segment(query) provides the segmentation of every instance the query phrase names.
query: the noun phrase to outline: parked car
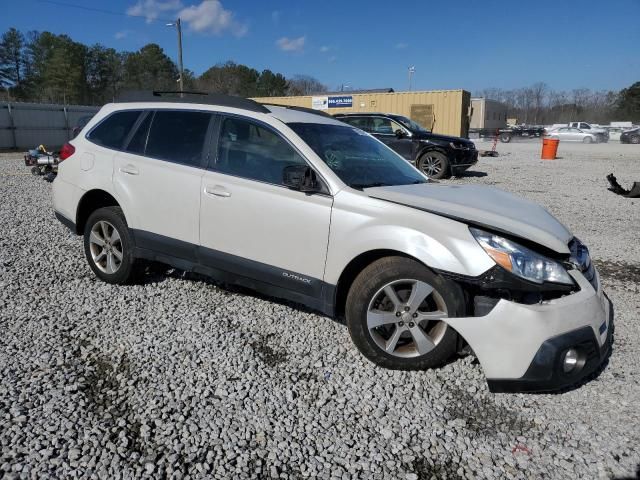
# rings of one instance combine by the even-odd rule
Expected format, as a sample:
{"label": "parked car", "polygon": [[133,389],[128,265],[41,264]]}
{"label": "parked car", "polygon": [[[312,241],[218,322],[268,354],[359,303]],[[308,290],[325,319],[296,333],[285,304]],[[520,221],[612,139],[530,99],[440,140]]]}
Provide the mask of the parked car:
{"label": "parked car", "polygon": [[610,140],[619,141],[620,141],[620,137],[622,133],[627,129],[625,128],[612,126],[614,127],[606,127],[608,134]]}
{"label": "parked car", "polygon": [[640,128],[633,129],[627,130],[621,133],[620,138],[620,142],[623,143],[640,144]]}
{"label": "parked car", "polygon": [[546,137],[559,139],[562,141],[572,141],[586,143],[599,143],[599,137],[594,134],[583,131],[577,128],[567,127],[561,127],[548,131],[545,135]]}
{"label": "parked car", "polygon": [[[261,105],[250,100],[212,94],[179,98],[156,93],[104,106],[78,137],[65,145],[61,152],[58,177],[53,183],[53,205],[57,219],[84,238],[84,254],[93,273],[104,282],[120,285],[135,280],[143,261],[154,260],[305,305],[332,317],[344,317],[353,342],[367,358],[385,368],[412,370],[439,366],[467,343],[480,361],[492,391],[527,391],[550,390],[574,384],[595,371],[608,355],[613,324],[612,311],[586,247],[544,208],[501,190],[480,185],[448,185],[434,182],[368,133],[332,118],[296,109]],[[282,318],[282,331],[304,325]]]}
{"label": "parked car", "polygon": [[467,139],[436,134],[427,130],[417,123],[403,116],[380,113],[355,113],[351,114],[336,114],[335,118],[368,132],[394,150],[417,167],[431,178],[439,179],[458,174],[478,162],[478,153],[473,142]]}
{"label": "parked car", "polygon": [[93,117],[93,115],[86,115],[79,118],[72,130],[72,138],[75,138],[80,132],[88,123]]}
{"label": "parked car", "polygon": [[590,133],[597,137],[599,142],[604,142],[606,143],[609,139],[609,135],[607,130],[601,127],[585,122],[569,122],[567,126],[572,128],[576,128],[582,130],[583,132]]}

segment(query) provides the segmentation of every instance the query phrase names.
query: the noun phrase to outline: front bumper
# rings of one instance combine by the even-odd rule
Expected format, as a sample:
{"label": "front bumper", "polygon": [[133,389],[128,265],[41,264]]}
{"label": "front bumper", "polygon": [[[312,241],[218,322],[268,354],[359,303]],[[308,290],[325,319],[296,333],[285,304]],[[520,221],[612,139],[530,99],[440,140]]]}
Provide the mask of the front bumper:
{"label": "front bumper", "polygon": [[478,150],[474,149],[452,149],[449,158],[451,161],[451,167],[454,169],[462,169],[467,168],[477,163],[478,159]]}
{"label": "front bumper", "polygon": [[[467,341],[481,363],[491,391],[499,392],[532,391],[548,391],[562,389],[578,383],[593,373],[607,358],[612,338],[613,322],[613,309],[609,300],[604,293],[597,272],[591,282],[580,272],[571,269],[570,273],[580,288],[578,292],[556,299],[533,305],[522,304],[501,299],[488,314],[478,317],[448,318],[447,322]],[[564,374],[562,367],[562,355],[570,348],[577,348],[585,355],[587,360],[580,369],[571,374]]]}

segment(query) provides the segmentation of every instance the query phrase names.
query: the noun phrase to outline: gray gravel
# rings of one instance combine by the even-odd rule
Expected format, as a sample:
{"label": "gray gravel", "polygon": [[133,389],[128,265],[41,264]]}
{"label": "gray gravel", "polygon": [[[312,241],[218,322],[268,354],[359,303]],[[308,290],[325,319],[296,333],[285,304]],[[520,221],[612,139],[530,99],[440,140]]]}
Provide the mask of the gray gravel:
{"label": "gray gravel", "polygon": [[80,238],[72,235],[52,217],[49,183],[29,175],[16,154],[0,156],[0,465],[0,477],[9,478],[379,478],[418,479],[441,478],[587,478],[633,477],[640,462],[640,359],[638,315],[640,308],[640,200],[622,199],[607,191],[605,175],[613,170],[624,185],[640,178],[640,147],[629,145],[561,145],[559,161],[538,161],[539,143],[498,145],[501,157],[482,160],[465,178],[450,182],[491,184],[543,203],[591,247],[616,310],[616,350],[601,376],[575,390],[559,395],[495,395],[488,392],[481,368],[471,355],[458,359],[435,371],[397,372],[375,368],[358,353],[342,324],[292,305],[274,301],[177,272],[151,275],[139,286],[117,287],[98,282],[84,260]]}

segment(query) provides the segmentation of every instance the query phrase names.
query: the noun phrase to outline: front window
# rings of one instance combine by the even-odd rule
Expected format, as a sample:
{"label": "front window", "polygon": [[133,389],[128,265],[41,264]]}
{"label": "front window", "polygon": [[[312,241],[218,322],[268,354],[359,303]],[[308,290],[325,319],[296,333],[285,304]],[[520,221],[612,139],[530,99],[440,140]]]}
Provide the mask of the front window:
{"label": "front window", "polygon": [[415,131],[425,131],[429,131],[416,122],[406,117],[402,116],[395,116],[394,118],[403,125],[410,130]]}
{"label": "front window", "polygon": [[336,174],[343,182],[353,188],[366,188],[370,187],[427,183],[428,180],[400,156],[370,135],[356,129],[346,126],[327,124],[292,123],[288,126],[293,129]]}

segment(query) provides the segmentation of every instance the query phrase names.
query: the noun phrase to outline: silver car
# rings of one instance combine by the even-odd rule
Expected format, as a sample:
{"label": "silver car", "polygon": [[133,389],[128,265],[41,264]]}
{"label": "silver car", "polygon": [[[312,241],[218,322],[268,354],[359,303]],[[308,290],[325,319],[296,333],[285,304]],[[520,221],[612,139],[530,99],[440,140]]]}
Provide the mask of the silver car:
{"label": "silver car", "polygon": [[562,141],[571,141],[587,143],[598,143],[598,138],[595,134],[589,133],[577,128],[569,127],[561,127],[554,130],[549,131],[546,136],[550,138],[558,139]]}

